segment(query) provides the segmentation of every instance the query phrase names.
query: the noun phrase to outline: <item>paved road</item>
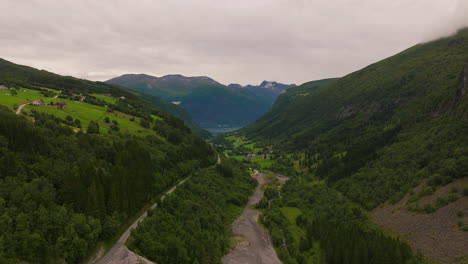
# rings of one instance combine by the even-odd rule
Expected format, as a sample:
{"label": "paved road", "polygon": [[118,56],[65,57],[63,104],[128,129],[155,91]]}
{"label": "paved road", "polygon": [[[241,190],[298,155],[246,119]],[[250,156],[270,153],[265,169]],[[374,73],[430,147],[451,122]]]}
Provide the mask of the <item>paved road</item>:
{"label": "paved road", "polygon": [[231,252],[223,258],[223,264],[280,264],[282,263],[276,254],[268,232],[258,224],[258,219],[260,212],[251,208],[263,198],[264,192],[262,187],[265,183],[264,174],[257,172],[253,175],[259,183],[253,195],[250,199],[247,206],[244,210],[242,214],[232,225],[233,234],[237,244],[235,248],[231,249]]}
{"label": "paved road", "polygon": [[[137,255],[129,250],[125,245],[126,242],[131,233],[131,230],[137,227],[148,215],[147,210],[127,229],[108,253],[99,260],[96,264],[121,264],[125,263],[132,264],[138,263],[138,261],[145,263],[154,263],[141,257]],[[177,187],[183,183],[191,177],[187,177],[176,185],[174,186],[161,197],[162,202],[168,194],[169,195],[175,191]],[[151,206],[151,210],[157,208],[157,203],[155,203]]]}

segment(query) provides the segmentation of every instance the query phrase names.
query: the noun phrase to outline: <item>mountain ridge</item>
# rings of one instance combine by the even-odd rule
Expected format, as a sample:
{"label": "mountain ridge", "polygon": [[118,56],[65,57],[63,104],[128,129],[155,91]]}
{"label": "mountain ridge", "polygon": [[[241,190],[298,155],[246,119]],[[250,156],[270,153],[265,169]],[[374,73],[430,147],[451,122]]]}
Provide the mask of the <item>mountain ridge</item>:
{"label": "mountain ridge", "polygon": [[286,85],[276,82],[263,81],[259,86],[250,85],[243,87],[237,84],[232,84],[226,86],[206,76],[188,77],[178,74],[173,74],[160,77],[151,76],[146,74],[127,74],[108,80],[107,83],[119,85],[133,90],[159,98],[167,102],[181,102],[180,105],[186,109],[197,123],[203,127],[229,126],[236,127],[243,126],[254,121],[269,109],[278,95],[285,90],[294,85]]}

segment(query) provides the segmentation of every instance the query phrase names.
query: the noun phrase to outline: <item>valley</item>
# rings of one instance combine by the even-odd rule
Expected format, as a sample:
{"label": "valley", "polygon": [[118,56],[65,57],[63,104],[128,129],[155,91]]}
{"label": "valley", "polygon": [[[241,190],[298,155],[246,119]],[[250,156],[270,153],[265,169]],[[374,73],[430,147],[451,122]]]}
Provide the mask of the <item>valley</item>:
{"label": "valley", "polygon": [[[468,28],[459,26],[452,33],[436,38],[423,37],[422,29],[432,25],[423,19],[446,13],[442,3],[418,18],[421,7],[413,3],[359,3],[359,11],[354,4],[329,2],[330,7],[314,8],[307,2],[271,5],[276,1],[239,3],[159,2],[132,3],[125,1],[98,4],[69,2],[55,11],[60,1],[41,8],[42,1],[17,8],[25,12],[33,5],[42,21],[27,18],[5,27],[10,10],[1,17],[0,32],[5,33],[0,48],[9,60],[0,59],[0,264],[378,264],[468,264]],[[455,0],[449,8],[468,11],[468,6]],[[264,79],[306,81],[300,85],[288,84]],[[259,83],[255,86],[230,83],[238,79],[242,83]],[[382,15],[386,11],[393,14],[387,22]],[[162,77],[130,72],[148,72]],[[31,39],[16,41],[26,35]],[[59,74],[45,69],[58,69]]]}

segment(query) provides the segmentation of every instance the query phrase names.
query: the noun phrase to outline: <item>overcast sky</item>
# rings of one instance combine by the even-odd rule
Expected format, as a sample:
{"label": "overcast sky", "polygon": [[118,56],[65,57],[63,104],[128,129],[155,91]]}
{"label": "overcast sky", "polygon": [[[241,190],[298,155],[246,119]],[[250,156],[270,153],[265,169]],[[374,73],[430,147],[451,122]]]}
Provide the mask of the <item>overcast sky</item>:
{"label": "overcast sky", "polygon": [[0,0],[0,57],[11,61],[62,74],[93,80],[105,80],[126,73],[145,73],[157,76],[176,73],[191,76],[208,76],[223,83],[257,84],[264,80],[274,80],[287,83],[300,83],[317,79],[344,75],[403,50],[417,43],[453,33],[458,28],[468,24],[468,0],[78,0]]}

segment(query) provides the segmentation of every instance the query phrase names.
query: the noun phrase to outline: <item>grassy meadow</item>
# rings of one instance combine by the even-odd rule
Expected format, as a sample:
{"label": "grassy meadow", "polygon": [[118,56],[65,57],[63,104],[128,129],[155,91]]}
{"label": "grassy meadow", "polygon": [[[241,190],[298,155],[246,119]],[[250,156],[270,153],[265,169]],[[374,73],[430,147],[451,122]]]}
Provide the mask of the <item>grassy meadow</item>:
{"label": "grassy meadow", "polygon": [[18,95],[12,95],[12,90],[0,90],[0,105],[4,105],[12,109],[22,104],[36,100],[42,99],[44,100],[51,99],[44,96],[40,91],[28,89],[23,89],[19,90],[15,90],[17,94]]}

